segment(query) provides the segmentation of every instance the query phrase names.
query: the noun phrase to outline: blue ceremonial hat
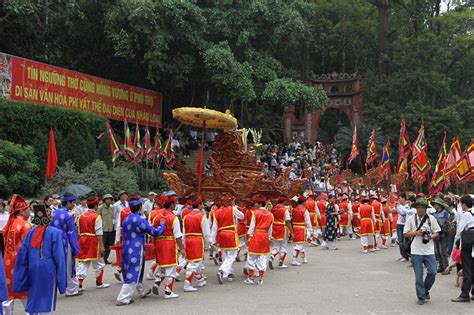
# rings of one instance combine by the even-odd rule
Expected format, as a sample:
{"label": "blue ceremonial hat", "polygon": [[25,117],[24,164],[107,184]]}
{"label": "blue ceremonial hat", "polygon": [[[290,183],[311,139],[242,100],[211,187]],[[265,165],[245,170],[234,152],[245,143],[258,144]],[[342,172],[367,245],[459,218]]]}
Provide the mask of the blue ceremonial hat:
{"label": "blue ceremonial hat", "polygon": [[61,201],[66,202],[71,202],[76,201],[76,196],[72,194],[71,195],[61,196]]}
{"label": "blue ceremonial hat", "polygon": [[142,199],[140,198],[136,198],[138,199],[131,199],[129,202],[129,206],[133,207],[138,206],[142,204]]}

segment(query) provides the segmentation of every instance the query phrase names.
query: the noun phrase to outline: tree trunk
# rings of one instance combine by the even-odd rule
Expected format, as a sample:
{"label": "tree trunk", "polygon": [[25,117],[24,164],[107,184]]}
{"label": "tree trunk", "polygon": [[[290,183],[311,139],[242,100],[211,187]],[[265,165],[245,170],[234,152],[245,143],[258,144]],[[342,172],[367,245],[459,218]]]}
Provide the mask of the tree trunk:
{"label": "tree trunk", "polygon": [[390,2],[389,0],[374,0],[373,3],[376,7],[378,12],[378,42],[379,50],[378,63],[379,77],[381,78],[389,76],[389,66],[390,62],[389,57],[389,30],[388,17]]}

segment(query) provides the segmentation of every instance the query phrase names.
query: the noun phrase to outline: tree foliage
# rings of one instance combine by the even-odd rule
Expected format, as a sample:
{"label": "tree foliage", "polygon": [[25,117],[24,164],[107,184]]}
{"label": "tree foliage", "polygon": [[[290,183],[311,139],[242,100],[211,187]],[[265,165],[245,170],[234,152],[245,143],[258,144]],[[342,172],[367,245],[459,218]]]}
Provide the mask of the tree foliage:
{"label": "tree foliage", "polygon": [[[276,133],[269,134],[283,112],[283,107],[291,102],[314,111],[326,102],[320,89],[304,87],[311,73],[356,72],[362,77],[362,100],[364,108],[364,124],[379,128],[396,143],[401,115],[405,116],[410,135],[413,140],[422,120],[426,123],[430,157],[436,156],[445,127],[449,138],[456,134],[460,135],[464,145],[474,136],[468,115],[474,111],[472,81],[474,74],[474,12],[469,2],[451,1],[449,7],[442,6],[442,0],[330,0],[301,0],[217,1],[203,0],[185,1],[177,0],[57,1],[3,1],[0,7],[0,50],[9,53],[160,91],[164,93],[164,120],[170,118],[168,109],[182,105],[203,106],[219,109],[232,108],[242,127],[254,127],[257,120],[264,131],[264,138],[274,137]],[[34,147],[42,160],[45,151]],[[74,161],[81,169],[89,163]],[[262,118],[262,113],[271,113],[269,120]],[[42,131],[32,136],[40,141]]]}
{"label": "tree foliage", "polygon": [[38,181],[37,172],[39,168],[39,163],[32,146],[24,146],[0,139],[0,196],[3,198],[7,198],[14,192],[20,192],[26,195],[33,195],[37,189]]}

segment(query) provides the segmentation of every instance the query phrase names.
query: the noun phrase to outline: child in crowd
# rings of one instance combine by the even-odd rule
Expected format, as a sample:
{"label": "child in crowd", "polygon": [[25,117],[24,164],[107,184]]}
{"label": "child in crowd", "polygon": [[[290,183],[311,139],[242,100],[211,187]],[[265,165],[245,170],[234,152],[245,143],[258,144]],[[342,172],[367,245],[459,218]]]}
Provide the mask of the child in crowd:
{"label": "child in crowd", "polygon": [[452,263],[447,267],[443,273],[443,275],[448,275],[455,266],[457,271],[456,276],[456,286],[459,287],[461,286],[463,281],[462,262],[461,257],[460,240],[457,240],[455,244],[455,248],[453,250],[451,255]]}

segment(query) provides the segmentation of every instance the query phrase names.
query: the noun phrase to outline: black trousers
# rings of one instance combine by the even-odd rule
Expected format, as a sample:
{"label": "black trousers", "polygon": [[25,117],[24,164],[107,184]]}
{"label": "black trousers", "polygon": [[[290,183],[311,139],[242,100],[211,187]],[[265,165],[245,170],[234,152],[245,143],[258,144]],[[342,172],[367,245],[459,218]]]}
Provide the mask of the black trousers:
{"label": "black trousers", "polygon": [[104,248],[104,259],[107,263],[110,253],[110,247],[114,245],[115,240],[115,236],[116,232],[114,231],[110,231],[112,232],[104,232],[103,236]]}
{"label": "black trousers", "polygon": [[0,232],[0,251],[3,258],[4,252],[4,239],[2,234]]}
{"label": "black trousers", "polygon": [[469,298],[471,292],[474,297],[474,287],[473,289],[474,281],[474,259],[472,256],[472,247],[468,247],[466,246],[461,249],[462,268],[464,277],[461,289],[461,297],[465,298]]}

